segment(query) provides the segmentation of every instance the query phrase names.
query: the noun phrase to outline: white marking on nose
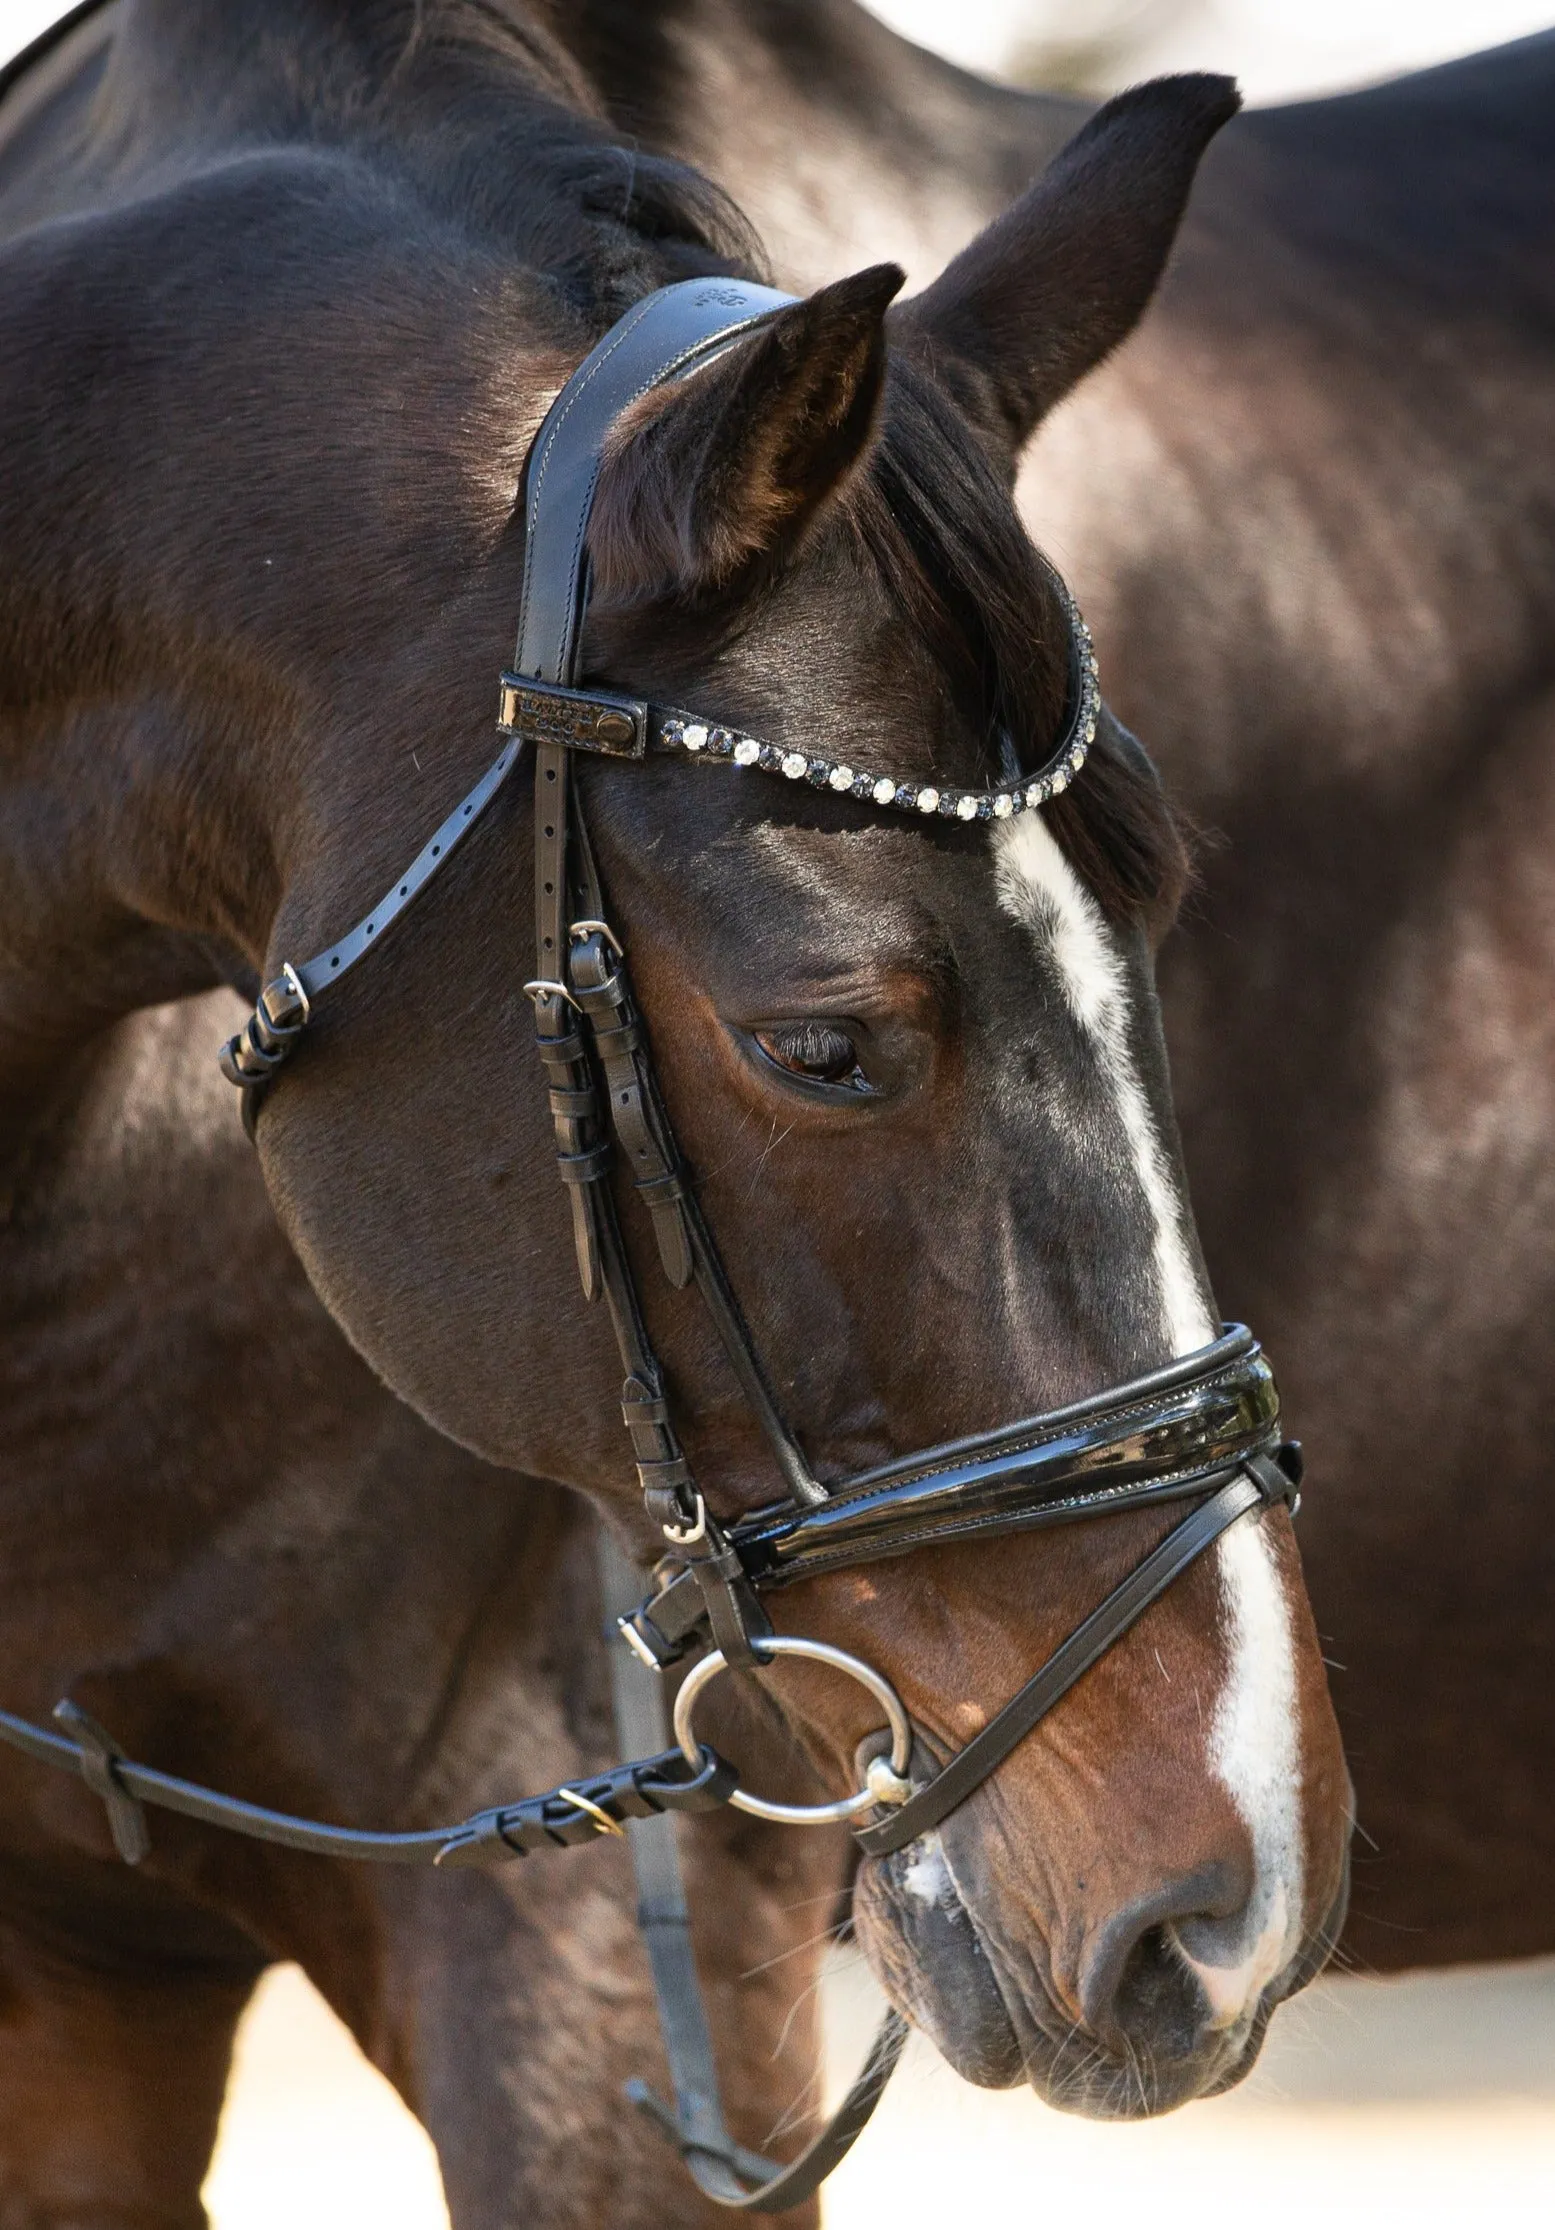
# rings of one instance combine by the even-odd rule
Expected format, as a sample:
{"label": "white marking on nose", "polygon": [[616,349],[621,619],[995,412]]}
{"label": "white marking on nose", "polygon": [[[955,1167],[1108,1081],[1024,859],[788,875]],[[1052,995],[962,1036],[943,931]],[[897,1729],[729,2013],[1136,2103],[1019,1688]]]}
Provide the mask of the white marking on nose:
{"label": "white marking on nose", "polygon": [[1220,1580],[1228,1635],[1229,1666],[1210,1729],[1209,1759],[1248,1829],[1253,1848],[1254,1887],[1235,1943],[1228,1945],[1225,1962],[1190,1959],[1215,2010],[1241,1997],[1229,2020],[1253,2011],[1263,1990],[1287,1965],[1299,1946],[1303,1908],[1304,1849],[1302,1839],[1299,1710],[1290,1608],[1267,1530],[1254,1512],[1235,1523],[1219,1543]]}
{"label": "white marking on nose", "polygon": [[1242,1959],[1234,1965],[1220,1965],[1194,1956],[1178,1938],[1177,1948],[1189,1970],[1196,1976],[1210,2009],[1209,2029],[1217,2031],[1233,2030],[1256,2011],[1265,1990],[1287,1963],[1288,1910],[1283,1882],[1276,1884],[1265,1924]]}
{"label": "white marking on nose", "polygon": [[[1223,1961],[1181,1953],[1201,1981],[1215,2026],[1231,2026],[1254,2010],[1264,1989],[1285,1968],[1300,1942],[1303,1872],[1300,1808],[1299,1725],[1292,1624],[1284,1587],[1264,1530],[1254,1512],[1231,1527],[1216,1546],[1229,1668],[1208,1735],[1209,1764],[1233,1800],[1254,1848],[1254,1889],[1248,1905],[1228,1933]],[[1039,815],[1031,812],[994,830],[997,885],[1002,904],[1053,956],[1070,1006],[1096,1053],[1151,1219],[1160,1327],[1173,1357],[1209,1343],[1216,1330],[1188,1240],[1185,1204],[1130,1054],[1128,977],[1107,924]]]}
{"label": "white marking on nose", "polygon": [[1130,1152],[1139,1186],[1152,1220],[1154,1265],[1162,1336],[1173,1356],[1189,1353],[1214,1338],[1214,1327],[1185,1233],[1185,1208],[1130,1053],[1128,981],[1123,962],[1099,908],[1081,883],[1039,814],[1030,812],[995,829],[994,840],[999,896],[1007,911],[1027,926],[1056,963],[1068,1002],[1094,1051]]}

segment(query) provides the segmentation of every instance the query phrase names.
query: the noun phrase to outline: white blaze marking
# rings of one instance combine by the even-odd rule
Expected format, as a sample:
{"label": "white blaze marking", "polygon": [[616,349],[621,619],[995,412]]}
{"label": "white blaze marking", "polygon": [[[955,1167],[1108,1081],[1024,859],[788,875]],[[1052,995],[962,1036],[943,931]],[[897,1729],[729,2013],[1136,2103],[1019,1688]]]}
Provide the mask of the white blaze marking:
{"label": "white blaze marking", "polygon": [[[1283,1586],[1261,1526],[1250,1515],[1223,1534],[1217,1552],[1226,1628],[1228,1670],[1208,1737],[1209,1764],[1230,1794],[1252,1842],[1255,1865],[1254,1891],[1228,1959],[1211,1963],[1183,1954],[1204,1987],[1215,2025],[1229,2027],[1254,2009],[1264,1988],[1286,1966],[1300,1938],[1302,1899],[1298,1718],[1292,1628]],[[1072,1011],[1093,1047],[1151,1217],[1160,1330],[1172,1356],[1181,1356],[1211,1341],[1216,1331],[1186,1236],[1186,1210],[1129,1051],[1128,981],[1104,918],[1038,813],[1030,812],[994,830],[997,887],[1002,904],[1054,958]]]}
{"label": "white blaze marking", "polygon": [[1081,884],[1039,813],[1029,812],[995,831],[996,872],[1001,903],[1053,954],[1071,1007],[1091,1043],[1133,1159],[1140,1189],[1151,1215],[1161,1334],[1174,1357],[1209,1343],[1216,1333],[1184,1233],[1185,1211],[1129,1051],[1129,1011],[1126,973],[1099,908]]}

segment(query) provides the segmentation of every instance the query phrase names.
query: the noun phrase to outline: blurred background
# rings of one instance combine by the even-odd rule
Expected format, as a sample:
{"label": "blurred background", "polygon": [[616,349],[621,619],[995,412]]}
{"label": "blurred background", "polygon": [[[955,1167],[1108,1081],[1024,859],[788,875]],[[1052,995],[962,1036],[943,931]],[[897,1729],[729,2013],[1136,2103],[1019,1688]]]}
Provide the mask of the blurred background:
{"label": "blurred background", "polygon": [[[1307,0],[867,0],[873,12],[909,38],[981,73],[1058,89],[1104,93],[1144,76],[1181,69],[1208,68],[1236,73],[1249,99],[1265,102],[1339,90],[1522,36],[1555,21],[1554,0]],[[63,0],[0,0],[0,60],[65,12]]]}
{"label": "blurred background", "polygon": [[[1142,2126],[1099,2125],[1055,2114],[1026,2093],[982,2093],[962,2083],[921,2038],[914,2040],[873,2122],[825,2191],[824,2230],[925,2230],[948,2223],[995,2221],[1017,2230],[1081,2220],[1099,2230],[1203,2230],[1207,2223],[1254,2217],[1260,2230],[1463,2230],[1555,2220],[1555,1962],[1392,1981],[1322,1980],[1276,2018],[1259,2069],[1236,2093]],[[294,1968],[267,1977],[245,2023],[218,2151],[205,2191],[214,2230],[448,2230],[431,2144]],[[829,2092],[835,2102],[861,2059],[881,2002],[858,1954],[841,1953],[826,1986]]]}
{"label": "blurred background", "polygon": [[1267,102],[1341,90],[1519,37],[1550,25],[1555,9],[1536,0],[869,0],[872,10],[904,35],[974,70],[1045,88],[1101,93],[1160,72],[1205,68],[1235,73],[1250,101]]}
{"label": "blurred background", "polygon": [[[1200,2230],[1205,2220],[1256,2208],[1261,2230],[1356,2230],[1406,2221],[1416,2230],[1555,2219],[1555,1962],[1379,1982],[1352,1976],[1325,1979],[1278,2017],[1257,2074],[1233,2095],[1142,2127],[1114,2128],[1064,2119],[1024,2095],[977,2093],[962,2083],[917,2039],[871,2128],[827,2190],[827,2230],[861,2230],[887,2213],[900,2230],[992,2212],[1017,2226],[1079,2212],[1102,2230],[1147,2219],[1158,2230]],[[1234,72],[1257,103],[1335,92],[1522,36],[1555,22],[1555,0],[872,0],[893,28],[967,67],[1023,83],[1097,94],[1159,71],[1204,67]],[[278,1969],[263,1984],[245,2023],[207,2198],[215,2230],[327,2230],[371,2220],[375,2230],[447,2230],[435,2160],[425,2136],[295,1969]],[[829,2082],[839,2094],[862,2052],[879,2001],[857,1958],[842,1954],[825,1987]],[[0,61],[63,12],[56,0],[0,0]]]}

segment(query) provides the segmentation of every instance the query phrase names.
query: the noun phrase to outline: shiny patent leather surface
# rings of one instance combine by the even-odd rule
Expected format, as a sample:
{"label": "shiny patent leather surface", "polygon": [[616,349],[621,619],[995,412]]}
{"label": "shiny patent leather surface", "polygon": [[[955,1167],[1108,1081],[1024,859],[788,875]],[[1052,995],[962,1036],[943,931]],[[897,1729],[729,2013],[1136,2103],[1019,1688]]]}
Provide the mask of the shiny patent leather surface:
{"label": "shiny patent leather surface", "polygon": [[937,1542],[1040,1527],[1205,1492],[1253,1455],[1271,1453],[1280,1441],[1278,1396],[1270,1364],[1245,1328],[1233,1327],[1214,1347],[1104,1397],[939,1448],[848,1482],[819,1507],[797,1511],[789,1505],[738,1526],[732,1534],[751,1579],[766,1588]]}

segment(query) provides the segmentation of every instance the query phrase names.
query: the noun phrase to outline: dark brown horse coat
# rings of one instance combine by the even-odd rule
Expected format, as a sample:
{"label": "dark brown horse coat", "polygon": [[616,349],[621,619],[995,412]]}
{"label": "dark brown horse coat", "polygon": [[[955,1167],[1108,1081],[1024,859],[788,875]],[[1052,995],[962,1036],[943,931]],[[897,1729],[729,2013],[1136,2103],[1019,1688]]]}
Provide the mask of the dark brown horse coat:
{"label": "dark brown horse coat", "polygon": [[[488,658],[512,624],[512,488],[530,431],[583,344],[650,284],[753,260],[744,223],[692,176],[613,142],[590,77],[535,14],[301,1],[216,12],[141,0],[88,26],[23,88],[4,123],[5,395],[0,1153],[5,1189],[5,1702],[38,1717],[67,1686],[137,1753],[293,1810],[421,1820],[560,1778],[608,1752],[586,1537],[546,1475],[624,1501],[613,1367],[574,1294],[519,998],[524,851],[490,841],[277,1092],[259,1132],[267,1200],[209,1056],[239,985],[338,927],[414,846],[489,749]],[[590,782],[603,870],[639,945],[649,1020],[674,1012],[666,1081],[738,1281],[827,1472],[1086,1390],[1205,1340],[1213,1307],[1181,1197],[1148,949],[1174,895],[1173,833],[1145,769],[1113,743],[1059,810],[1007,843],[854,828],[841,802]],[[1227,87],[1190,79],[1127,102],[979,253],[885,331],[889,270],[828,290],[631,426],[603,490],[592,654],[603,671],[741,720],[885,746],[903,773],[971,774],[1000,717],[1045,733],[1063,691],[1050,605],[1008,497],[1015,456],[1039,416],[1128,330],[1148,297]],[[434,2130],[459,2224],[692,2221],[702,2211],[616,2097],[654,2047],[615,1854],[487,1878],[359,1877],[163,1824],[142,1874],[121,1872],[86,1793],[6,1756],[0,1812],[0,2206],[21,2222],[189,2223],[241,1998],[267,1957],[301,1957]],[[861,1918],[888,1982],[968,2073],[1131,2113],[1236,2079],[1276,1999],[1311,1971],[1342,1902],[1346,1783],[1284,1518],[1228,1538],[930,1848],[867,1872]],[[917,1556],[875,1581],[814,1582],[792,1614],[882,1662],[933,1739],[953,1747],[1160,1530],[1151,1515],[1059,1538]],[[722,1823],[697,1840],[705,1959],[737,2117],[759,2138],[804,2083],[806,1943],[833,1915],[842,1854]],[[663,1298],[664,1352],[696,1399],[691,1453],[733,1509],[771,1492],[698,1326]],[[796,1681],[791,1723],[835,1775],[867,1724]],[[773,1725],[736,1730],[753,1780],[807,1770]],[[866,1092],[851,1104],[810,1091],[840,1034]]]}
{"label": "dark brown horse coat", "polygon": [[[1550,673],[1555,597],[1551,320],[1555,312],[1555,36],[1545,36],[1362,94],[1242,116],[1209,157],[1167,284],[1137,337],[1049,425],[1024,468],[1022,506],[1095,613],[1109,685],[1206,831],[1202,893],[1164,955],[1163,994],[1194,1197],[1219,1293],[1268,1332],[1313,1466],[1303,1545],[1365,1830],[1346,1943],[1380,1968],[1549,1951],[1555,1944],[1555,1568],[1546,1511],[1555,1213],[1555,910]],[[629,8],[594,0],[574,35],[621,119],[723,179],[761,226],[784,275],[812,284],[866,254],[889,253],[925,276],[1011,196],[1073,126],[1074,104],[985,85],[904,44],[846,0]]]}

